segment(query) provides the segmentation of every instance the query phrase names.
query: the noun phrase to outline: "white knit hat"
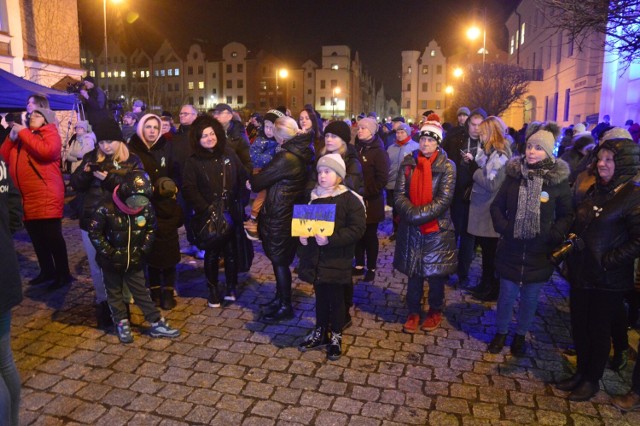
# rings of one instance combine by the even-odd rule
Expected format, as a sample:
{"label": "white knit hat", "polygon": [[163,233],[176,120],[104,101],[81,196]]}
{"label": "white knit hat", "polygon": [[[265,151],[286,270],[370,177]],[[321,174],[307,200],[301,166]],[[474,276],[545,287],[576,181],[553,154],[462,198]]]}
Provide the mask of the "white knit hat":
{"label": "white knit hat", "polygon": [[317,169],[322,166],[328,167],[329,168],[336,172],[337,175],[344,179],[346,175],[346,166],[344,161],[340,155],[336,153],[331,153],[323,156],[318,160],[316,168]]}

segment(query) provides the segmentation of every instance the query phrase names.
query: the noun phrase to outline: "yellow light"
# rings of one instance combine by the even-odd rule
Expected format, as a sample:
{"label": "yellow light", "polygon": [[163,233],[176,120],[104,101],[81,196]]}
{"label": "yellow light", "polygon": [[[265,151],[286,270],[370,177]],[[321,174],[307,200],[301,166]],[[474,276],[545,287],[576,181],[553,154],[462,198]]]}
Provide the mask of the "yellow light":
{"label": "yellow light", "polygon": [[454,77],[459,78],[463,75],[464,72],[462,68],[458,67],[456,67],[453,72]]}
{"label": "yellow light", "polygon": [[472,40],[474,40],[481,36],[481,31],[478,27],[474,26],[467,30],[467,37]]}
{"label": "yellow light", "polygon": [[341,93],[341,89],[339,87],[335,87],[337,88],[334,88],[334,92],[335,94],[339,94]]}
{"label": "yellow light", "polygon": [[280,69],[279,72],[279,77],[284,78],[288,77],[288,70],[286,69]]}
{"label": "yellow light", "polygon": [[445,91],[445,93],[450,95],[451,94],[454,92],[454,88],[453,87],[449,85],[450,86],[446,86]]}

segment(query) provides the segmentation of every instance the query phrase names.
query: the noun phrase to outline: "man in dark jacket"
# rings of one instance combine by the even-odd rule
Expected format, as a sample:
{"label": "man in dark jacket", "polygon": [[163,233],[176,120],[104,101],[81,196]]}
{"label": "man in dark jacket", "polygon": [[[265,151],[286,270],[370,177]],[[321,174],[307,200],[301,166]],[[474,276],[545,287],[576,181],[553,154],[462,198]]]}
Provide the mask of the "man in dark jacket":
{"label": "man in dark jacket", "polygon": [[107,98],[105,93],[101,88],[96,85],[94,79],[89,76],[83,79],[84,84],[84,88],[80,90],[81,99],[84,108],[86,120],[93,126],[109,118],[109,112],[107,106]]}
{"label": "man in dark jacket", "polygon": [[486,112],[481,108],[474,109],[465,123],[465,130],[461,132],[451,132],[443,141],[442,146],[448,156],[456,165],[456,183],[454,197],[451,207],[451,214],[454,224],[459,247],[458,256],[458,278],[461,285],[465,286],[468,282],[469,269],[473,259],[475,239],[467,230],[470,202],[470,193],[473,182],[472,163],[464,159],[462,153],[471,153],[474,157],[480,147],[479,134],[479,125],[487,116]]}
{"label": "man in dark jacket", "polygon": [[250,155],[250,143],[242,122],[233,119],[233,109],[227,104],[218,104],[214,110],[214,117],[223,125],[227,138],[227,145],[231,147],[236,153],[245,167],[248,175],[252,175],[253,166]]}

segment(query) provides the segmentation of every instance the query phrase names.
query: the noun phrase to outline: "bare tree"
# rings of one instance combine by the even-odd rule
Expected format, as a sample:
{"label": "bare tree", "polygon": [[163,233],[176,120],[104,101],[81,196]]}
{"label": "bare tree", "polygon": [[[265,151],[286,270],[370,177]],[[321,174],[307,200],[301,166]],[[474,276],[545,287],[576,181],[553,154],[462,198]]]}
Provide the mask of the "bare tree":
{"label": "bare tree", "polygon": [[490,115],[499,115],[506,110],[510,105],[524,96],[527,91],[529,83],[529,77],[527,72],[518,66],[498,63],[488,63],[483,66],[482,64],[473,64],[468,66],[465,72],[465,79],[457,86],[455,101],[455,105],[466,105],[472,108],[481,107]]}
{"label": "bare tree", "polygon": [[640,0],[537,0],[542,9],[551,10],[551,14],[546,14],[548,28],[552,28],[557,31],[566,31],[579,48],[585,43],[591,34],[596,33],[605,35],[604,48],[608,51],[616,53],[627,66],[635,62],[640,62]]}

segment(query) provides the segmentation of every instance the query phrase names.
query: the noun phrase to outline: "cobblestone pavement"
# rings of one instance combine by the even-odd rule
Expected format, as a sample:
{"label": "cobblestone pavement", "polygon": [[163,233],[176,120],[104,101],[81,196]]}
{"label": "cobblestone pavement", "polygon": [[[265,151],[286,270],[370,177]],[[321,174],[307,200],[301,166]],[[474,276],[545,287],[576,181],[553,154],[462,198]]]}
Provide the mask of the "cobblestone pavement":
{"label": "cobblestone pavement", "polygon": [[[361,425],[422,424],[442,425],[475,424],[640,424],[640,413],[623,414],[610,404],[610,395],[627,392],[633,362],[619,375],[607,370],[602,384],[604,389],[591,402],[573,403],[547,382],[569,375],[572,365],[561,354],[570,343],[567,284],[556,275],[544,289],[531,335],[530,356],[516,360],[505,349],[498,356],[486,353],[486,345],[494,333],[495,304],[479,304],[453,285],[446,289],[447,304],[443,326],[432,333],[404,334],[401,329],[407,313],[404,303],[406,277],[392,270],[393,242],[388,241],[389,219],[380,227],[381,249],[377,278],[374,283],[357,283],[355,293],[356,310],[352,327],[344,334],[344,356],[337,362],[327,362],[322,352],[299,353],[295,345],[314,323],[314,300],[311,286],[294,279],[295,319],[274,326],[259,322],[256,306],[274,293],[274,275],[258,243],[252,272],[241,276],[238,302],[225,308],[207,308],[202,262],[184,256],[179,267],[179,305],[164,315],[183,332],[176,340],[154,339],[144,334],[146,326],[138,308],[132,308],[135,342],[130,345],[119,344],[116,336],[96,330],[92,287],[76,221],[64,219],[63,226],[73,272],[77,280],[69,287],[52,292],[31,290],[13,314],[13,349],[23,383],[21,424],[177,425],[182,424],[268,425],[272,424]],[[24,282],[37,275],[37,262],[24,230],[16,236]],[[476,257],[472,273],[476,280],[481,268]]]}

